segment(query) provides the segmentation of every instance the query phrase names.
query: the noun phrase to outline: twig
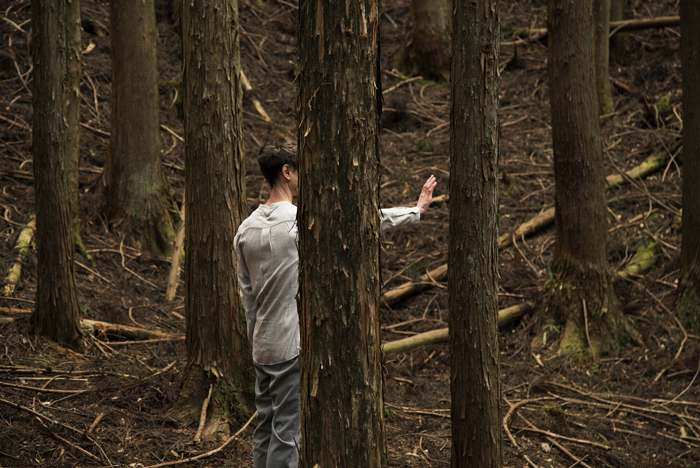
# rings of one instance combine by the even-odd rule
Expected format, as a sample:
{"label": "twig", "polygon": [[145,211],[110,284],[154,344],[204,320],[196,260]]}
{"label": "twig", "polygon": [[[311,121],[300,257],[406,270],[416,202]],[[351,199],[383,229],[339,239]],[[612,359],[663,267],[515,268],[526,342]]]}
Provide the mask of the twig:
{"label": "twig", "polygon": [[186,459],[154,465],[149,466],[144,468],[158,468],[182,464],[202,459],[215,454],[219,452],[225,448],[229,443],[246,429],[257,415],[257,410],[241,429],[233,435],[223,444],[219,447],[209,452],[193,457]]}
{"label": "twig", "polygon": [[575,462],[573,466],[579,464],[586,468],[592,468],[587,464],[582,461],[584,460],[579,458],[575,456],[570,452],[563,446],[550,437],[546,437],[546,441],[547,440],[568,456]]}
{"label": "twig", "polygon": [[556,438],[585,445],[588,445],[596,447],[607,450],[611,450],[611,447],[595,442],[582,439],[577,439],[571,438],[547,431],[542,430],[538,429],[534,427],[523,428],[522,430],[546,435],[550,437]]}
{"label": "twig", "polygon": [[528,463],[528,464],[534,468],[539,468],[527,455],[523,455],[525,459]]}
{"label": "twig", "polygon": [[112,284],[112,281],[104,277],[92,269],[83,264],[76,260],[75,259],[74,263],[79,266],[86,270],[97,277],[109,284]]}
{"label": "twig", "polygon": [[80,393],[84,392],[84,390],[66,390],[50,389],[38,388],[29,386],[19,385],[2,382],[0,382],[0,386],[35,391],[45,393],[73,394]]}
{"label": "twig", "polygon": [[203,402],[201,410],[200,415],[199,425],[196,433],[194,437],[194,442],[198,445],[201,441],[201,436],[205,425],[208,406],[211,399],[213,388],[213,384],[210,384],[210,388],[207,396]]}
{"label": "twig", "polygon": [[125,238],[123,235],[120,245],[121,263],[123,268],[144,282],[148,284],[157,289],[160,289],[155,284],[137,274],[137,273],[126,267],[125,262],[125,257],[123,253],[123,245]]}
{"label": "twig", "polygon": [[590,338],[589,331],[588,323],[587,310],[585,298],[582,298],[583,309],[584,319],[585,330],[586,336],[590,350],[591,350],[591,354],[595,363],[597,364],[598,363],[592,343]]}
{"label": "twig", "polygon": [[101,412],[96,418],[92,424],[87,431],[87,434],[91,434],[93,431],[104,417],[106,414],[105,412]]}
{"label": "twig", "polygon": [[60,426],[80,434],[84,432],[80,430],[71,426],[52,419],[48,417],[29,408],[13,402],[0,398],[0,402],[17,409],[27,412],[52,424]]}
{"label": "twig", "polygon": [[101,461],[101,459],[93,454],[73,443],[63,438],[52,432],[53,437],[77,450],[91,458],[97,461]]}

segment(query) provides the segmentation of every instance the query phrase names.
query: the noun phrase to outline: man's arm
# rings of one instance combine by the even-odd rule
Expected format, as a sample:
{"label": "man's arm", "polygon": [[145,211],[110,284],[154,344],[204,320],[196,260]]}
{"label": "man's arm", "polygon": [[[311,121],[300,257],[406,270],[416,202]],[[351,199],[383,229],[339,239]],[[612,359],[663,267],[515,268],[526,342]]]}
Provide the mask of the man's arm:
{"label": "man's arm", "polygon": [[410,224],[415,224],[419,222],[420,216],[425,213],[431,204],[433,192],[437,184],[436,179],[432,174],[425,183],[421,191],[416,207],[410,208],[406,207],[400,208],[380,209],[380,232],[403,225]]}
{"label": "man's arm", "polygon": [[237,272],[239,287],[241,301],[246,314],[247,328],[247,337],[252,344],[257,316],[258,305],[252,291],[252,286],[249,271],[239,243],[239,238],[237,235],[234,241],[235,252],[237,259]]}

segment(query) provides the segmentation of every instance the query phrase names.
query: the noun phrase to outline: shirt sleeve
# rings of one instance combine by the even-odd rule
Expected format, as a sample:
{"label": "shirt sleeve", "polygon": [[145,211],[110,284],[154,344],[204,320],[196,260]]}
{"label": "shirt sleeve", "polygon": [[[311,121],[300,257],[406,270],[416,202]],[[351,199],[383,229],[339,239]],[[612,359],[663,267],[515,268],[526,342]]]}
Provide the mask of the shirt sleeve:
{"label": "shirt sleeve", "polygon": [[417,224],[420,219],[420,211],[419,207],[402,207],[396,208],[380,209],[379,213],[380,215],[380,232],[400,226],[410,224]]}
{"label": "shirt sleeve", "polygon": [[239,293],[246,316],[247,326],[247,337],[252,344],[256,322],[258,306],[255,296],[253,294],[249,271],[243,253],[239,240],[239,235],[236,235],[234,242],[235,252],[237,259],[237,273],[239,285]]}

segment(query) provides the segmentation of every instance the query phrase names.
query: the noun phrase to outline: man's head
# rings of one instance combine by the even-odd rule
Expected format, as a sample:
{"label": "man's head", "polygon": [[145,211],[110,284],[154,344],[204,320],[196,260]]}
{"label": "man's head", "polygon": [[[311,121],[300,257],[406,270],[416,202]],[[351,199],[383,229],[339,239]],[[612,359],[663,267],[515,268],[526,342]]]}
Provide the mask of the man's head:
{"label": "man's head", "polygon": [[296,157],[296,146],[284,140],[280,140],[272,143],[267,143],[261,148],[258,159],[261,172],[271,187],[275,186],[280,176],[283,175],[283,170],[285,165],[296,173],[297,168]]}

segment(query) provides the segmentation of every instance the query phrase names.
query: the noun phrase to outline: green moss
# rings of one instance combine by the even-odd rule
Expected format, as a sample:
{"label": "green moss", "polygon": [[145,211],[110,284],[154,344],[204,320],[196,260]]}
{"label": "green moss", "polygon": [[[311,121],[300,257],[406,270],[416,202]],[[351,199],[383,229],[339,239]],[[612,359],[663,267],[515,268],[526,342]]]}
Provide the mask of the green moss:
{"label": "green moss", "polygon": [[430,139],[427,138],[419,141],[419,146],[417,154],[420,157],[424,157],[430,155],[434,152],[434,147]]}
{"label": "green moss", "polygon": [[657,243],[650,239],[649,239],[638,247],[637,251],[622,271],[619,273],[621,277],[626,277],[630,275],[639,274],[649,269],[657,262],[659,254],[659,248]]}
{"label": "green moss", "polygon": [[548,405],[543,408],[543,410],[545,413],[553,417],[561,422],[566,422],[567,416],[565,412],[561,407],[554,405]]}

